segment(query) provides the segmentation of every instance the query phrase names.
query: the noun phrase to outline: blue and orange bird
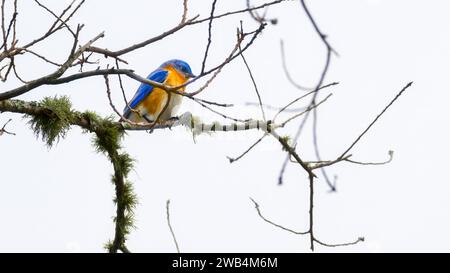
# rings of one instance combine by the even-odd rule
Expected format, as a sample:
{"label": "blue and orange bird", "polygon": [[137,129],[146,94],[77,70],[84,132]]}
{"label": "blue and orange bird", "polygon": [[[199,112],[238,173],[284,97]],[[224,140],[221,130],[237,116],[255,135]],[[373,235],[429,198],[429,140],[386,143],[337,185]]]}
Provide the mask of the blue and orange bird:
{"label": "blue and orange bird", "polygon": [[[153,122],[160,116],[159,121],[165,121],[171,118],[175,114],[178,107],[181,103],[182,96],[172,93],[169,103],[166,109],[164,109],[169,96],[165,90],[142,83],[137,90],[134,96],[125,108],[123,115],[125,118],[134,122]],[[189,78],[195,77],[192,72],[190,67],[185,61],[174,59],[163,63],[160,67],[151,73],[147,78],[149,80],[161,83],[166,85],[175,87],[186,83]],[[180,92],[184,92],[185,88],[183,87],[177,90]],[[164,112],[160,115],[163,110]]]}

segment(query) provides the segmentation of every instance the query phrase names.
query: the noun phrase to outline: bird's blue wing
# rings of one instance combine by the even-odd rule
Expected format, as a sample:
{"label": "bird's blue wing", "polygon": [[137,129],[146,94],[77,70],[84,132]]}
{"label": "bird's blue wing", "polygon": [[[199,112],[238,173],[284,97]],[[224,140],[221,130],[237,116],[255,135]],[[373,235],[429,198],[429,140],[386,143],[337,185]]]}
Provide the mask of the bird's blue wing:
{"label": "bird's blue wing", "polygon": [[[130,107],[134,108],[153,91],[154,87],[150,85],[142,83],[139,87],[129,104],[129,107],[127,105],[124,109],[124,116],[125,118],[129,118],[130,112]],[[147,78],[149,80],[161,83],[164,83],[167,78],[168,74],[168,71],[167,71],[159,69],[151,73]]]}

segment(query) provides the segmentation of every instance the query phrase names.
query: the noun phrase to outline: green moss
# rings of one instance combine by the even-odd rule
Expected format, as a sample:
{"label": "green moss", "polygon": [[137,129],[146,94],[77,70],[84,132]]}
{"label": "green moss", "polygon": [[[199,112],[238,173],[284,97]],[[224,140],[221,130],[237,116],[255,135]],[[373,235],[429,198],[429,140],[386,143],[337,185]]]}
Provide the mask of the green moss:
{"label": "green moss", "polygon": [[128,182],[125,183],[123,198],[123,201],[125,205],[126,210],[130,213],[131,213],[138,203],[138,200],[136,194],[134,194],[134,189],[132,183],[128,181]]}
{"label": "green moss", "polygon": [[104,246],[104,247],[108,252],[112,252],[113,248],[113,243],[110,239]]}
{"label": "green moss", "polygon": [[126,238],[126,237],[131,231],[131,229],[135,228],[134,221],[134,213],[130,212],[127,212],[124,219],[123,223],[121,224],[121,228],[125,236],[125,240]]}
{"label": "green moss", "polygon": [[115,129],[111,128],[107,128],[104,130],[94,138],[93,143],[94,146],[98,152],[101,152],[106,153],[111,150],[117,150],[121,148],[120,146],[120,142],[121,134]]}
{"label": "green moss", "polygon": [[44,112],[40,114],[32,116],[29,122],[31,128],[34,132],[37,137],[41,137],[41,138],[50,148],[55,142],[59,142],[60,139],[65,137],[67,133],[70,128],[70,121],[72,118],[72,106],[70,101],[68,97],[65,96],[61,97],[52,97],[54,98],[47,97],[42,100],[40,104],[44,108],[48,109],[48,112]]}
{"label": "green moss", "polygon": [[118,151],[121,147],[120,142],[123,136],[124,132],[112,124],[112,120],[105,119],[100,123],[98,123],[99,127],[96,130],[96,136],[93,141],[94,146],[98,152],[108,153],[110,151]]}
{"label": "green moss", "polygon": [[82,116],[91,122],[91,124],[98,124],[102,119],[96,112],[90,111],[84,111],[86,112],[82,113]]}

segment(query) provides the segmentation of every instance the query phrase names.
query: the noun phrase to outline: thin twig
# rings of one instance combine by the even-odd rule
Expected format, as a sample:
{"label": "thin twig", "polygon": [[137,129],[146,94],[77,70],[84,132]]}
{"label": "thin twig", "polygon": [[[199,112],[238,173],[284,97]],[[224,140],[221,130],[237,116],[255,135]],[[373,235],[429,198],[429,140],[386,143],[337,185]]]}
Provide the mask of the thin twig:
{"label": "thin twig", "polygon": [[210,17],[212,18],[209,20],[208,29],[208,37],[207,44],[204,55],[203,62],[202,60],[201,74],[203,74],[205,70],[206,61],[208,56],[209,49],[211,44],[211,40],[212,32],[211,33],[213,19],[215,8],[215,7],[217,0],[213,0],[211,10]]}
{"label": "thin twig", "polygon": [[360,237],[355,240],[355,241],[347,243],[332,244],[326,243],[323,242],[315,238],[314,237],[314,241],[318,243],[323,246],[330,247],[341,247],[354,245],[365,241],[365,239],[364,237]]}
{"label": "thin twig", "polygon": [[180,24],[184,24],[186,21],[188,10],[188,0],[183,0],[183,11],[182,18]]}
{"label": "thin twig", "polygon": [[167,221],[169,228],[171,234],[176,247],[178,253],[180,253],[180,251],[178,243],[173,229],[170,220],[170,199],[168,199],[166,203],[166,207]]}
{"label": "thin twig", "polygon": [[262,16],[261,17],[255,9],[255,11],[251,10],[250,0],[247,0],[246,3],[248,10],[249,8],[249,13],[252,18],[259,23],[269,22],[274,25],[276,25],[278,21],[276,18],[268,19],[266,18],[267,8],[268,7],[266,7]]}
{"label": "thin twig", "polygon": [[29,49],[25,48],[19,48],[17,49],[22,50],[26,52],[30,53],[35,56],[45,61],[46,62],[59,67],[63,65],[58,63],[57,63],[48,59],[42,55],[39,54]]}
{"label": "thin twig", "polygon": [[[275,111],[279,112],[282,108],[283,107],[267,104],[262,104],[262,105],[266,110]],[[297,107],[299,108],[286,109],[282,112],[289,113],[293,113],[301,111],[303,111],[308,107]],[[245,102],[244,105],[247,106],[254,106],[259,108],[260,106],[259,102]],[[274,120],[273,118],[272,120]]]}
{"label": "thin twig", "polygon": [[253,11],[265,8],[270,6],[275,5],[288,0],[277,0],[275,1],[274,1],[259,5],[259,6],[248,8],[243,9],[234,11],[222,13],[222,14],[211,17],[200,19],[197,20],[190,23],[190,25],[197,24],[213,19],[217,19],[228,16],[237,14],[242,13]]}
{"label": "thin twig", "polygon": [[345,159],[345,161],[355,164],[362,165],[384,165],[389,163],[392,162],[393,158],[394,151],[391,150],[387,152],[389,157],[386,161],[380,162],[364,162],[352,160],[348,159],[350,158]]}
{"label": "thin twig", "polygon": [[308,231],[310,235],[310,247],[311,251],[314,251],[314,239],[315,241],[314,234],[314,176],[312,176],[312,171],[309,175],[309,229]]}
{"label": "thin twig", "polygon": [[1,5],[1,29],[2,31],[3,43],[2,47],[4,48],[4,51],[7,51],[8,50],[7,45],[7,37],[5,25],[5,0],[2,0]]}
{"label": "thin twig", "polygon": [[[61,17],[62,17],[73,4],[76,1],[74,0],[69,6],[69,8],[67,8],[61,16],[56,15],[56,14],[44,5],[39,2],[38,0],[34,0],[38,5],[49,13],[54,17],[55,17],[57,21],[58,21],[67,28],[70,33],[75,37],[76,34],[75,33],[67,24],[65,21],[63,21]],[[56,26],[56,23],[55,24]]]}
{"label": "thin twig", "polygon": [[17,71],[17,69],[15,64],[16,63],[12,61],[11,64],[13,71],[17,79],[20,79],[18,80],[25,84],[29,83],[29,82],[25,80],[21,77]]}
{"label": "thin twig", "polygon": [[255,142],[246,150],[241,154],[238,156],[234,158],[230,157],[227,156],[228,159],[230,163],[233,163],[239,160],[247,154],[263,140],[267,135],[268,134],[265,134],[261,137]]}
{"label": "thin twig", "polygon": [[[13,29],[13,37],[11,43],[11,48],[13,48],[15,43],[16,43],[16,33],[15,29],[18,12],[17,11],[17,0],[14,0],[14,11],[12,17],[10,21],[6,32],[6,36],[4,42],[5,43],[7,43],[9,36],[11,32],[11,29]],[[1,47],[0,45],[0,48],[4,47],[3,43]]]}
{"label": "thin twig", "polygon": [[[322,160],[321,157],[319,149],[318,138],[318,131],[317,127],[318,121],[318,117],[317,108],[314,108],[312,112],[313,112],[313,139],[314,149],[316,156],[317,160]],[[336,187],[336,181],[335,179],[333,183],[324,168],[321,168],[320,170],[324,178],[326,183],[329,187],[331,192],[336,192],[337,188]]]}
{"label": "thin twig", "polygon": [[[132,111],[130,112],[138,113],[138,111],[130,107],[128,100],[126,96],[126,92],[125,92],[122,80],[121,73],[117,74],[119,80],[119,84],[122,94],[124,102],[128,110]],[[119,60],[117,59],[114,61],[116,62],[116,66],[117,70],[120,70],[119,64]]]}
{"label": "thin twig", "polygon": [[406,86],[404,86],[401,90],[389,103],[376,117],[369,125],[356,139],[341,155],[340,158],[344,157],[360,140],[369,130],[376,122],[389,108],[403,93],[405,91],[413,84],[413,82],[409,82]]}
{"label": "thin twig", "polygon": [[348,159],[351,155],[349,155],[343,158],[338,158],[334,160],[328,161],[315,161],[307,162],[311,169],[318,169],[333,165],[339,162],[343,161],[347,161]]}
{"label": "thin twig", "polygon": [[[338,82],[335,82],[322,86],[319,88],[315,90],[309,92],[295,99],[280,109],[274,117],[273,120],[277,120],[276,119],[280,113],[281,114],[283,112],[292,105],[302,99],[312,94],[314,94],[321,90],[329,87],[338,84]],[[307,109],[311,107],[311,105],[310,105],[306,107],[304,108]]]}
{"label": "thin twig", "polygon": [[323,103],[327,101],[332,95],[332,93],[331,93],[324,98],[324,99],[317,103],[313,105],[308,107],[307,109],[302,112],[295,115],[291,117],[285,121],[281,123],[282,127],[283,127],[289,122],[310,111],[315,109]]}
{"label": "thin twig", "polygon": [[118,111],[113,102],[111,97],[111,93],[110,88],[108,75],[104,75],[104,77],[106,88],[107,97],[109,101],[109,103],[114,112],[119,116],[121,120],[129,123],[136,126],[144,126],[149,124],[145,123],[134,122],[126,118]]}
{"label": "thin twig", "polygon": [[281,56],[283,70],[289,82],[295,87],[300,90],[304,91],[308,91],[314,89],[312,88],[306,87],[299,84],[294,81],[287,67],[283,40],[280,40],[280,44]]}
{"label": "thin twig", "polygon": [[[235,122],[246,122],[250,120],[251,119],[243,119],[235,118],[218,111],[213,109],[200,101],[196,100],[193,100],[200,105],[213,113],[218,115],[225,119],[231,120]],[[189,96],[188,98],[190,98]]]}
{"label": "thin twig", "polygon": [[11,132],[10,132],[5,129],[8,124],[9,123],[13,120],[11,119],[9,119],[3,126],[0,130],[0,136],[4,134],[5,133],[11,135],[16,135],[15,133]]}
{"label": "thin twig", "polygon": [[263,104],[262,101],[261,96],[258,89],[257,85],[252,72],[242,52],[240,45],[239,44],[239,48],[240,54],[244,63],[246,67],[252,82],[257,96],[260,108],[262,115],[263,120],[266,120],[266,116],[262,105]]}
{"label": "thin twig", "polygon": [[276,227],[294,234],[299,235],[305,235],[309,233],[309,231],[303,232],[293,230],[285,227],[281,225],[275,223],[269,220],[263,216],[260,210],[259,205],[253,198],[249,197],[250,199],[254,204],[258,214],[262,220],[263,219],[266,222]]}

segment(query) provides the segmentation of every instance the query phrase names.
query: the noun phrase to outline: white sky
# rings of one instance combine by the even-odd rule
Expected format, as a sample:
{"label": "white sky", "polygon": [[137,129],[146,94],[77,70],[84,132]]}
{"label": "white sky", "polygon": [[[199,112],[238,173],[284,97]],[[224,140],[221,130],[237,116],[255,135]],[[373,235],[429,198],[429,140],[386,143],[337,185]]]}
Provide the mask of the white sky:
{"label": "white sky", "polygon": [[[318,246],[316,251],[448,251],[450,242],[449,230],[450,186],[447,173],[450,135],[447,84],[450,56],[449,1],[328,0],[309,2],[310,9],[340,57],[333,57],[326,82],[340,81],[339,85],[328,90],[334,96],[319,109],[320,146],[324,158],[333,159],[340,154],[409,80],[415,83],[360,142],[352,152],[356,161],[381,161],[386,159],[388,150],[395,150],[394,161],[386,166],[367,167],[343,163],[327,170],[331,176],[338,175],[338,192],[330,194],[322,178],[316,185],[315,235],[321,240],[331,243],[347,242],[364,235],[366,242],[355,246],[330,249]],[[258,201],[265,217],[295,230],[306,230],[308,223],[308,196],[307,177],[299,167],[292,165],[287,169],[284,186],[277,186],[277,177],[285,155],[275,140],[267,139],[242,160],[230,165],[226,157],[238,155],[260,136],[262,132],[220,133],[198,137],[195,144],[186,129],[178,128],[169,131],[161,131],[150,135],[143,132],[129,133],[122,145],[137,161],[131,176],[140,203],[136,210],[136,228],[129,237],[128,246],[134,252],[174,252],[175,248],[166,223],[165,201],[171,198],[171,220],[182,252],[309,252],[308,236],[300,237],[272,227],[258,217],[249,196]],[[104,156],[95,153],[90,143],[92,137],[75,128],[52,150],[35,138],[21,116],[5,113],[0,115],[0,125],[12,118],[8,128],[18,136],[0,136],[0,216],[0,251],[104,251],[103,244],[113,237],[114,189],[110,181],[112,167]],[[279,18],[279,25],[269,26],[246,54],[265,103],[281,106],[302,93],[288,83],[281,67],[279,40],[284,39],[289,69],[297,81],[310,86],[316,82],[324,62],[325,50],[297,1],[289,1],[269,9],[268,16]],[[174,26],[181,19],[181,1],[110,1],[88,1],[71,23],[84,23],[82,43],[104,30],[107,35],[96,44],[114,50],[154,36]],[[188,28],[159,42],[125,56],[135,71],[144,77],[167,59],[181,58],[189,62],[195,74],[199,72],[207,37],[207,24]],[[257,108],[244,107],[245,102],[256,101],[252,84],[241,60],[236,58],[201,96],[206,99],[237,104],[226,112],[244,118],[261,116]],[[69,95],[76,110],[96,110],[103,115],[113,114],[106,97],[103,78],[99,77],[59,86],[43,86],[21,97],[25,100],[39,100],[46,96]],[[215,65],[228,55],[235,43],[235,29],[243,19],[246,31],[258,27],[247,14],[214,21],[213,40],[208,65]],[[19,1],[19,41],[24,43],[42,34],[50,24],[50,18],[31,1]],[[66,33],[61,32],[53,42],[41,44],[35,51],[62,61],[72,45]],[[28,80],[48,73],[54,69],[34,58],[18,57],[19,72]],[[309,125],[297,147],[304,159],[314,159]],[[189,15],[208,16],[211,1],[190,0]],[[215,116],[185,100],[180,112],[189,111],[203,120],[218,120]],[[219,1],[216,13],[245,7],[245,1]],[[126,78],[125,85],[129,98],[133,95],[138,83]],[[42,1],[59,12],[68,1]],[[120,109],[124,105],[115,79],[113,95]],[[18,82],[11,81],[0,86],[2,91],[18,86]],[[297,127],[293,126],[281,132],[293,135]]]}

